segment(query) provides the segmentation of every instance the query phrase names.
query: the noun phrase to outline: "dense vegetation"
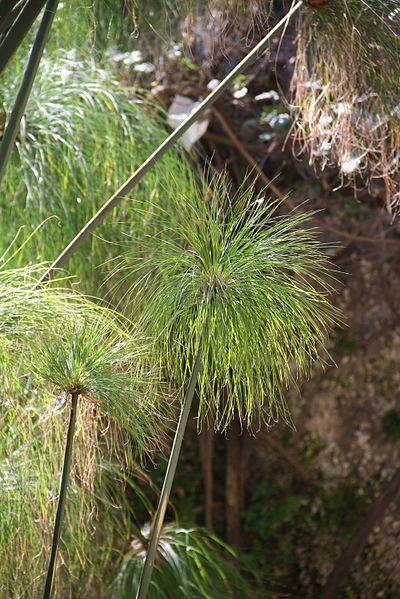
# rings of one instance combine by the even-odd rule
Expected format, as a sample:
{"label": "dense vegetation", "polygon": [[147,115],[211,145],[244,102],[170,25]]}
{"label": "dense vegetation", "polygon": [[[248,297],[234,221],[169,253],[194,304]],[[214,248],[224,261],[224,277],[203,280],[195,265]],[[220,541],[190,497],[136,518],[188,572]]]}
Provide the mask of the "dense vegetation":
{"label": "dense vegetation", "polygon": [[[153,2],[144,10],[121,3],[61,4],[18,133],[14,151],[1,184],[0,285],[0,377],[2,382],[0,464],[0,595],[38,597],[43,591],[52,541],[57,548],[54,520],[62,522],[55,579],[56,597],[130,597],[136,592],[152,532],[155,508],[179,407],[189,399],[195,402],[166,520],[162,527],[149,597],[261,597],[293,593],[299,580],[308,593],[327,578],[326,563],[320,566],[318,583],[308,580],[307,552],[329,542],[330,560],[348,542],[376,494],[377,481],[371,480],[362,489],[350,479],[320,486],[318,458],[325,445],[310,433],[297,456],[284,447],[297,416],[293,389],[333,360],[323,348],[329,332],[341,326],[340,310],[330,304],[336,275],[327,260],[337,246],[320,242],[311,227],[318,215],[303,205],[287,214],[284,201],[269,200],[270,192],[250,173],[219,165],[214,150],[207,159],[179,146],[168,152],[74,254],[66,271],[52,272],[52,281],[40,279],[50,264],[117,188],[168,135],[165,112],[146,87],[156,87],[151,74],[158,68],[182,70],[192,86],[200,73],[196,53],[205,51],[198,38],[191,56],[175,41],[183,31],[186,45],[196,39],[200,20],[211,11],[211,22],[226,43],[269,26],[259,2],[199,4]],[[318,126],[328,114],[331,125],[342,101],[338,63],[323,45],[342,16],[336,0],[330,7],[330,22],[318,13],[302,13],[291,91],[297,107],[293,112],[302,150],[311,144],[310,160],[321,166],[336,161],[343,176],[373,178],[394,158],[397,136],[396,95],[384,93],[386,81],[396,79],[398,45],[394,27],[384,57],[378,44],[367,54],[361,38],[344,56],[348,70],[358,58],[368,66],[364,76],[351,80],[350,97],[363,122],[362,137],[353,143],[353,120],[346,121],[346,147],[340,145],[336,128]],[[9,118],[34,34],[32,30],[2,75],[0,87],[4,121]],[[286,134],[283,108],[263,107],[263,120],[271,128],[264,140]],[[394,448],[399,438],[398,411],[393,407],[382,414],[380,426]],[[396,180],[392,163],[385,179],[387,207],[397,211]],[[265,441],[260,459],[248,460],[251,443],[244,428]],[[369,147],[352,172],[345,172],[353,150],[368,137]],[[382,33],[397,13],[387,6],[369,32]],[[328,67],[334,75],[332,92],[314,99]],[[235,81],[233,105],[247,94],[252,76]],[[279,420],[287,423],[280,442],[269,439],[268,426]],[[387,111],[392,113],[369,137],[365,124],[372,113],[378,121]],[[351,354],[353,347],[340,332],[336,353]],[[378,91],[369,101],[357,99],[372,83]],[[377,158],[375,147],[386,139],[385,151]],[[359,26],[369,22],[364,9],[358,16]],[[265,447],[274,447],[280,457],[272,459]],[[349,16],[356,15],[356,2],[349,4]],[[383,73],[374,80],[378,60]],[[314,68],[303,69],[312,56]],[[213,440],[216,430],[226,434]],[[274,14],[283,12],[278,2]]]}

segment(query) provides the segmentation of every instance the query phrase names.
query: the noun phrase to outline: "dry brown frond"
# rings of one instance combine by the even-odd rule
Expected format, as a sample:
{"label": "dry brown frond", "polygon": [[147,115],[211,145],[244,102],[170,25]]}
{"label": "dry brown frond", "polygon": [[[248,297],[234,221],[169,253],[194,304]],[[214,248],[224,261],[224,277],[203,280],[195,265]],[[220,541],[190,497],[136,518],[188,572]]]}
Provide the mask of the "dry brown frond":
{"label": "dry brown frond", "polygon": [[323,168],[328,165],[338,165],[342,184],[347,183],[357,188],[360,183],[368,185],[375,179],[383,179],[386,190],[386,206],[389,212],[396,214],[400,213],[400,106],[398,98],[400,76],[398,16],[390,21],[389,3],[376,0],[365,7],[366,3],[354,0],[348,3],[332,0],[326,10],[308,12],[300,17],[296,58],[291,90],[291,110],[294,122],[291,132],[299,155],[308,152],[310,164]]}
{"label": "dry brown frond", "polygon": [[250,45],[261,35],[268,30],[268,19],[271,13],[272,2],[268,0],[206,0],[202,2],[193,2],[184,21],[182,29],[185,45],[189,51],[194,47],[200,48],[207,58],[215,58],[215,53],[220,52],[233,58],[232,51],[239,41],[245,40]]}

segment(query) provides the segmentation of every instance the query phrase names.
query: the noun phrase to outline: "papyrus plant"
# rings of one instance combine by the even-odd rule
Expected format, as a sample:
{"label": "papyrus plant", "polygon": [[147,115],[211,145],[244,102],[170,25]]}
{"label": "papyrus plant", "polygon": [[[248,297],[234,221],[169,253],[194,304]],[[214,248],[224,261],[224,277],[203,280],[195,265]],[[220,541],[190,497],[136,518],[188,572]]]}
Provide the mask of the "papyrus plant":
{"label": "papyrus plant", "polygon": [[81,319],[72,323],[66,323],[57,334],[52,333],[44,333],[35,344],[35,359],[32,366],[35,373],[60,389],[66,396],[66,400],[70,413],[54,533],[44,597],[51,598],[55,570],[56,556],[62,521],[72,457],[72,447],[76,421],[80,402],[89,401],[95,405],[95,413],[98,419],[104,415],[129,432],[139,453],[157,444],[159,437],[157,411],[155,403],[150,401],[148,391],[142,377],[142,368],[138,362],[139,357],[137,345],[132,339],[132,332],[108,310],[86,304]]}
{"label": "papyrus plant", "polygon": [[140,325],[153,340],[152,359],[155,367],[163,367],[177,387],[183,389],[186,384],[201,336],[203,350],[202,366],[198,381],[199,402],[197,415],[200,425],[211,411],[216,428],[226,430],[235,413],[245,426],[258,426],[265,420],[290,419],[284,399],[284,389],[288,384],[298,381],[317,357],[328,328],[335,322],[336,312],[328,300],[329,282],[327,258],[312,229],[307,227],[308,213],[301,212],[287,216],[277,216],[276,211],[278,204],[255,192],[254,186],[245,184],[234,194],[224,177],[216,178],[210,183],[204,178],[199,185],[192,177],[190,194],[177,197],[171,214],[154,206],[141,206],[143,221],[149,221],[158,213],[160,234],[140,235],[139,243],[132,239],[131,246],[120,261],[119,270],[124,280],[135,281],[125,296],[135,305],[142,304],[143,313]]}
{"label": "papyrus plant", "polygon": [[[147,562],[138,597],[145,597],[155,556],[156,541],[162,522],[193,394],[197,389],[199,426],[211,413],[216,427],[224,431],[234,417],[247,427],[282,418],[290,422],[290,415],[283,396],[286,386],[299,380],[318,357],[327,331],[337,320],[337,313],[328,301],[329,283],[327,259],[312,231],[306,228],[308,214],[302,213],[279,217],[276,213],[277,206],[245,185],[234,195],[223,177],[209,182],[204,178],[200,185],[193,179],[190,196],[176,197],[177,209],[172,211],[177,216],[172,219],[165,213],[166,226],[158,235],[150,234],[124,256],[121,265],[125,278],[136,280],[129,293],[133,303],[143,301],[144,311],[140,326],[154,339],[152,358],[156,367],[163,365],[169,379],[186,393],[150,544]],[[158,207],[144,207],[142,211],[150,213]]]}
{"label": "papyrus plant", "polygon": [[[2,370],[1,375],[4,390],[11,382],[10,375],[18,367],[18,376],[30,388],[43,389],[45,384],[52,389],[54,405],[59,405],[59,393],[64,394],[65,407],[70,411],[69,430],[64,432],[66,443],[51,555],[44,597],[51,596],[57,549],[66,498],[72,458],[72,445],[80,404],[91,404],[92,410],[84,410],[84,416],[92,420],[87,429],[88,447],[97,440],[95,435],[90,438],[93,427],[112,428],[127,431],[126,447],[119,447],[120,454],[130,454],[132,442],[139,454],[158,446],[161,438],[159,414],[161,403],[155,403],[150,392],[150,379],[144,375],[144,369],[137,338],[132,324],[120,318],[116,313],[65,288],[67,281],[55,281],[51,284],[37,285],[43,267],[32,267],[14,270],[0,269],[0,354]],[[9,484],[10,475],[1,481]],[[93,458],[93,452],[88,452],[88,459]],[[51,399],[51,391],[45,394]]]}

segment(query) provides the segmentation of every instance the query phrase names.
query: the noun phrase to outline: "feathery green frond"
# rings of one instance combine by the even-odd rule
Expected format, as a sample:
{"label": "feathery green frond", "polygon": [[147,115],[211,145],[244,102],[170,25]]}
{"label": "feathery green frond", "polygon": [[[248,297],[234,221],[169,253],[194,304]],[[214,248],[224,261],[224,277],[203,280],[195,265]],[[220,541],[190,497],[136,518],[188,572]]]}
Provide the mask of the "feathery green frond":
{"label": "feathery green frond", "polygon": [[[46,557],[54,515],[57,480],[63,459],[65,416],[72,395],[83,397],[76,419],[75,449],[76,457],[72,462],[72,481],[66,509],[67,525],[62,537],[69,541],[63,555],[74,569],[85,563],[87,553],[92,556],[90,545],[98,503],[95,499],[102,471],[110,460],[110,454],[122,458],[123,467],[132,466],[135,451],[142,453],[160,445],[163,405],[149,389],[150,378],[143,365],[142,354],[133,325],[115,312],[94,302],[68,288],[66,280],[61,277],[46,285],[37,285],[46,265],[33,265],[25,269],[7,269],[7,259],[13,257],[11,248],[3,257],[4,268],[0,269],[0,375],[3,397],[0,413],[2,432],[0,447],[0,511],[1,515],[0,554],[12,572],[18,573],[19,581],[7,575],[2,588],[5,596],[14,596],[15,589],[27,589],[28,596],[36,596],[43,583],[38,579]],[[100,562],[112,550],[109,536],[102,551],[98,551]],[[67,396],[62,401],[55,391],[55,386]],[[75,532],[72,522],[80,523]],[[35,518],[29,525],[24,521]]]}
{"label": "feathery green frond", "polygon": [[66,323],[59,332],[45,332],[35,340],[32,365],[32,371],[42,379],[51,383],[67,394],[77,393],[92,402],[99,417],[103,414],[107,415],[121,427],[131,433],[137,449],[141,451],[152,449],[160,443],[160,413],[162,402],[156,403],[149,393],[150,377],[145,378],[137,345],[132,339],[132,333],[115,320],[111,312],[97,306],[93,314],[89,314],[87,307],[80,321]]}
{"label": "feathery green frond", "polygon": [[386,185],[388,209],[397,213],[400,199],[399,161],[398,150],[400,138],[400,108],[398,94],[400,82],[400,13],[397,0],[328,0],[320,10],[310,9],[300,18],[297,54],[293,80],[291,104],[294,120],[293,129],[301,151],[307,149],[310,153],[310,161],[318,163],[323,167],[327,164],[337,164],[344,180],[348,180],[355,186],[360,175],[368,184],[372,179],[381,178]]}
{"label": "feathery green frond", "polygon": [[[179,385],[183,385],[188,377],[201,332],[204,326],[202,372],[199,379],[199,423],[212,411],[217,427],[225,429],[236,411],[247,425],[280,417],[290,420],[284,397],[284,388],[289,382],[297,380],[317,357],[327,329],[337,321],[338,314],[328,301],[327,261],[312,231],[304,228],[308,215],[302,214],[280,217],[273,214],[277,206],[244,185],[232,199],[227,181],[223,178],[209,185],[205,179],[200,190],[193,180],[190,197],[183,194],[175,199],[179,216],[171,221],[165,212],[165,225],[159,234],[140,238],[140,243],[132,242],[132,251],[126,253],[119,266],[125,279],[136,281],[128,294],[133,305],[142,302],[144,310],[142,325],[147,335],[154,337],[153,360],[160,367],[165,366],[168,375]],[[157,212],[157,206],[142,208],[149,213]]]}
{"label": "feathery green frond", "polygon": [[[132,324],[114,311],[62,286],[63,278],[44,285],[38,285],[38,280],[45,269],[44,265],[33,265],[24,269],[0,269],[0,346],[3,362],[15,360],[21,370],[21,374],[34,375],[33,383],[39,380],[51,383],[66,393],[77,392],[94,402],[99,412],[110,416],[119,425],[131,432],[140,450],[153,447],[159,440],[159,413],[162,408],[162,402],[155,402],[154,394],[150,393],[150,373],[146,374],[144,366],[143,352]],[[6,380],[7,374],[6,368],[1,374]]]}

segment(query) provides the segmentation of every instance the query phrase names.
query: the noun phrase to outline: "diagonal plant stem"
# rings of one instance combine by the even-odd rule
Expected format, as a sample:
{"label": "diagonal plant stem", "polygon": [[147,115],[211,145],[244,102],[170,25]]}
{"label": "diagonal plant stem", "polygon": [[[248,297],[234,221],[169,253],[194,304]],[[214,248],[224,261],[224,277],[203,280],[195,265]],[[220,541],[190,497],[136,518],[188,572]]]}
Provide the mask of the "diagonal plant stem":
{"label": "diagonal plant stem", "polygon": [[4,36],[3,35],[16,19],[23,7],[20,3],[16,1],[10,2],[10,0],[0,0],[0,36]]}
{"label": "diagonal plant stem", "polygon": [[55,569],[57,549],[60,536],[68,482],[71,462],[73,441],[78,405],[79,392],[73,392],[71,395],[70,419],[68,428],[66,445],[59,493],[55,524],[54,528],[51,552],[48,568],[46,581],[43,599],[50,599],[52,596],[52,591]]}
{"label": "diagonal plant stem", "polygon": [[16,98],[11,115],[0,146],[0,183],[13,148],[19,128],[20,122],[26,107],[32,87],[49,33],[52,24],[59,0],[48,0],[35,40],[22,81],[21,85]]}
{"label": "diagonal plant stem", "polygon": [[[136,597],[136,599],[146,599],[157,551],[157,547],[166,511],[179,457],[180,451],[197,381],[201,366],[202,358],[202,343],[203,333],[202,333],[199,340],[190,380],[186,391],[170,455],[154,523],[151,537]],[[206,325],[203,326],[203,332]]]}
{"label": "diagonal plant stem", "polygon": [[109,199],[97,213],[93,216],[52,264],[40,280],[40,283],[52,277],[56,269],[64,267],[72,255],[96,228],[102,223],[105,218],[132,189],[152,167],[173,145],[206,110],[210,108],[218,98],[248,66],[252,64],[259,55],[267,48],[269,41],[282,27],[286,25],[292,16],[302,5],[304,1],[300,0],[287,13],[234,69],[228,75],[201,103],[198,107],[147,159],[115,193]]}
{"label": "diagonal plant stem", "polygon": [[0,75],[7,65],[10,59],[17,49],[27,34],[33,23],[42,9],[42,8],[46,0],[27,0],[27,2],[2,40],[0,46]]}

